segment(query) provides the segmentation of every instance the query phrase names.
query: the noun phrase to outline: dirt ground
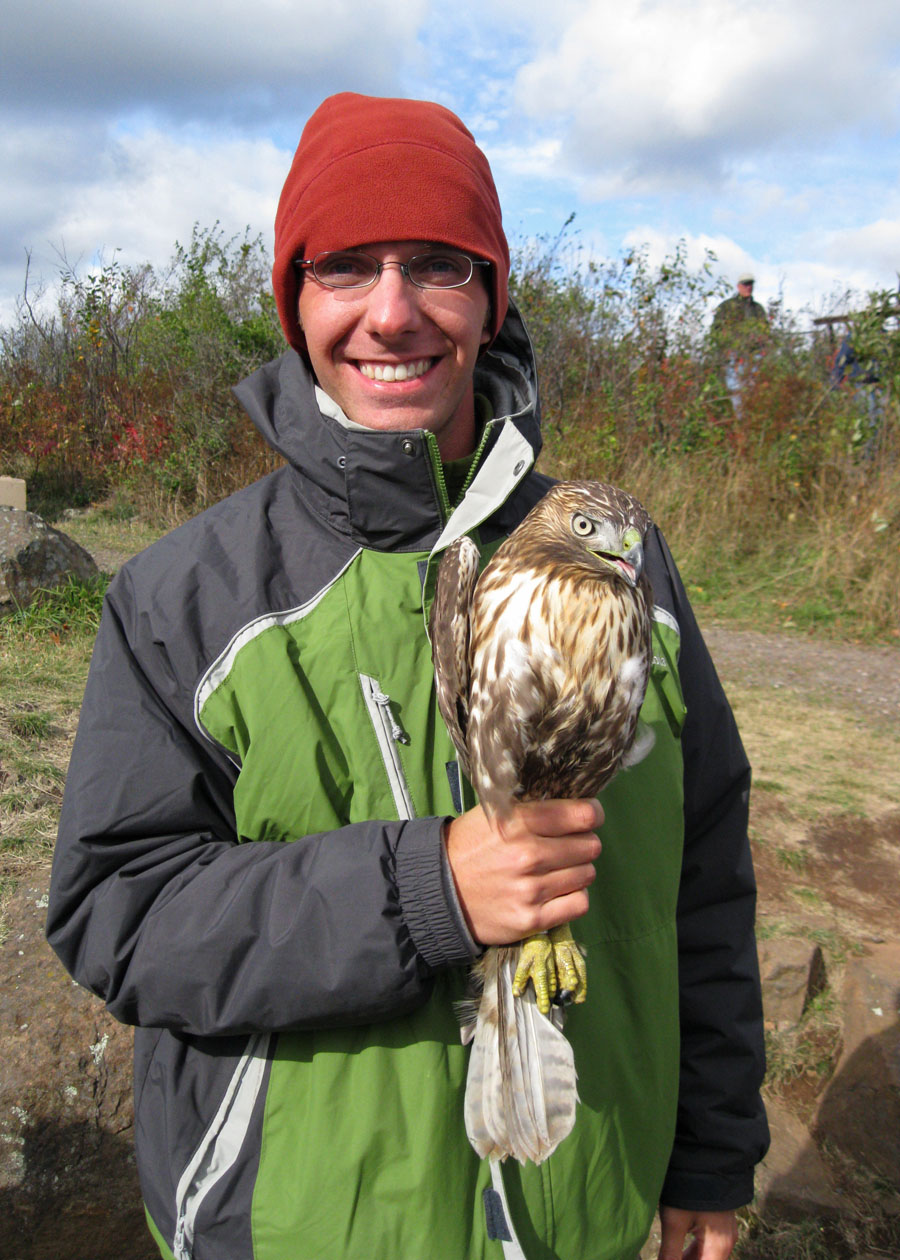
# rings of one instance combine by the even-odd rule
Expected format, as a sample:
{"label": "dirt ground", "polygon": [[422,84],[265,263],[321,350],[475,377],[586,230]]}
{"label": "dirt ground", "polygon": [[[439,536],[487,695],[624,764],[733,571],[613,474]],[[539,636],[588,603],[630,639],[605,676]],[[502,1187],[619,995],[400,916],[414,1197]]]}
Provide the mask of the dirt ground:
{"label": "dirt ground", "polygon": [[[798,775],[804,771],[796,745],[806,743],[810,778],[821,778],[820,795],[827,796],[826,780],[849,772],[855,780],[853,806],[845,809],[810,806],[802,818],[787,818],[784,790],[771,795],[763,789],[752,793],[753,835],[783,835],[785,845],[754,843],[761,918],[828,918],[850,935],[875,940],[900,936],[900,767],[889,751],[900,735],[900,647],[874,647],[809,640],[800,636],[730,629],[713,624],[702,630],[727,693],[739,697],[734,705],[757,778],[768,747],[781,740],[791,743],[791,722],[798,722],[793,734]],[[816,890],[818,901],[805,907],[794,896],[797,882]],[[785,848],[798,858],[793,873],[785,861]],[[740,701],[749,694],[758,701],[758,708]],[[747,730],[742,719],[745,709],[751,711]],[[845,725],[833,727],[835,714]]]}
{"label": "dirt ground", "polygon": [[867,647],[853,644],[829,643],[792,635],[732,629],[713,624],[703,627],[703,634],[720,675],[726,683],[737,683],[793,692],[811,698],[821,697],[831,704],[866,711],[871,714],[900,720],[900,647]]}

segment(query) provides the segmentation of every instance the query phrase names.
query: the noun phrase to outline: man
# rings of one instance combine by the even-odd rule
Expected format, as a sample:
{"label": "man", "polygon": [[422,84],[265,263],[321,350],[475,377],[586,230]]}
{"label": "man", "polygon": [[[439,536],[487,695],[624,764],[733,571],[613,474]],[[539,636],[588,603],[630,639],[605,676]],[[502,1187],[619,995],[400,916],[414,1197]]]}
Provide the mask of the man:
{"label": "man", "polygon": [[[472,532],[488,556],[550,485],[531,470],[540,445],[534,363],[527,335],[507,296],[508,252],[490,167],[459,119],[438,105],[340,95],[326,101],[306,125],[276,217],[274,291],[290,350],[238,387],[238,398],[287,466],[193,520],[125,566],[109,589],[67,784],[51,890],[48,937],[74,975],[135,1028],[136,1149],[148,1220],[162,1256],[184,1260],[420,1260],[555,1255],[580,1260],[633,1260],[661,1196],[665,1260],[679,1255],[690,1232],[701,1260],[724,1260],[734,1244],[734,1209],[751,1198],[753,1169],[768,1140],[758,1090],[762,1069],[759,986],[753,935],[754,885],[745,828],[749,767],[669,553],[655,531],[645,545],[656,601],[653,675],[643,713],[658,737],[652,754],[595,801],[551,801],[520,806],[503,841],[472,802],[436,706],[426,627],[439,557],[454,538]],[[574,1131],[544,1166],[488,1166],[467,1145],[462,1114],[467,1058],[452,1011],[479,950],[576,918],[591,961],[593,994],[568,1020],[582,1096]]]}
{"label": "man", "polygon": [[751,273],[747,271],[738,277],[736,293],[718,305],[714,314],[713,327],[719,335],[733,334],[738,330],[749,331],[751,324],[761,325],[765,329],[768,325],[768,318],[764,307],[752,297],[756,277]]}
{"label": "man", "polygon": [[711,333],[722,360],[723,377],[736,415],[740,419],[743,395],[752,381],[756,367],[769,335],[768,318],[764,307],[752,297],[755,279],[752,273],[745,272],[738,278],[736,294],[720,303],[715,310]]}

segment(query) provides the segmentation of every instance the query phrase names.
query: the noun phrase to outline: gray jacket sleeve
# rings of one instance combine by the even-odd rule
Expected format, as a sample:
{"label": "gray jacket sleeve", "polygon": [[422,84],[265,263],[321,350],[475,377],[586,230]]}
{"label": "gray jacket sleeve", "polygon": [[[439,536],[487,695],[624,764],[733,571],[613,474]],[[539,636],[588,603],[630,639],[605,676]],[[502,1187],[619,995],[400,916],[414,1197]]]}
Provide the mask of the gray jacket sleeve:
{"label": "gray jacket sleeve", "polygon": [[670,554],[662,542],[662,554],[681,631],[680,673],[687,715],[683,731],[685,844],[678,905],[681,1063],[676,1135],[661,1202],[690,1210],[723,1210],[742,1206],[752,1200],[754,1167],[768,1149],[768,1130],[760,1090],[765,1066],[761,996],[754,926],[756,889],[747,829],[750,769],[731,711]]}
{"label": "gray jacket sleeve", "polygon": [[288,842],[237,843],[233,805],[236,771],[222,751],[205,740],[191,718],[192,687],[178,676],[178,666],[146,633],[127,580],[120,574],[107,601],[94,654],[67,781],[52,874],[47,937],[73,977],[102,998],[115,1016],[125,1022],[205,1035],[362,1023],[398,1016],[428,999],[436,968],[469,961],[473,947],[445,884],[439,819],[365,822]]}

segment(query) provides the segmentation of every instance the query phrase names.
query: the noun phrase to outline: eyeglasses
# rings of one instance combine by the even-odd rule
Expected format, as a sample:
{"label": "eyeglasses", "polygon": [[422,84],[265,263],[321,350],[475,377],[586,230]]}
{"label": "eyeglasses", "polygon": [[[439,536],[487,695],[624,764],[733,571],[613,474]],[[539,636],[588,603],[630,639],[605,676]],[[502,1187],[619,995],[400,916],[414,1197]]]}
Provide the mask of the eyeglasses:
{"label": "eyeglasses", "polygon": [[489,261],[475,259],[455,250],[443,249],[430,251],[415,255],[405,263],[391,261],[382,263],[369,254],[354,250],[320,252],[312,259],[297,259],[294,264],[298,269],[310,267],[316,280],[325,286],[341,289],[353,289],[366,287],[375,283],[386,266],[397,266],[408,281],[420,289],[450,289],[464,286],[470,281],[475,267],[490,267]]}

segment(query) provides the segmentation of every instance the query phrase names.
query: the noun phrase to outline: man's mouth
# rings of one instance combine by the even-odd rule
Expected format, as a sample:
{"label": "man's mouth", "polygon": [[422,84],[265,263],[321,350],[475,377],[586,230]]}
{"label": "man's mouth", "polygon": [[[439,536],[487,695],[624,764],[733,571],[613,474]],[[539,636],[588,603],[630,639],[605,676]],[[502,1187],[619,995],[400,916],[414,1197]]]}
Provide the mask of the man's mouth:
{"label": "man's mouth", "polygon": [[387,382],[402,381],[415,379],[427,372],[434,362],[434,358],[427,358],[401,363],[393,363],[358,361],[358,368],[363,375],[370,379]]}

